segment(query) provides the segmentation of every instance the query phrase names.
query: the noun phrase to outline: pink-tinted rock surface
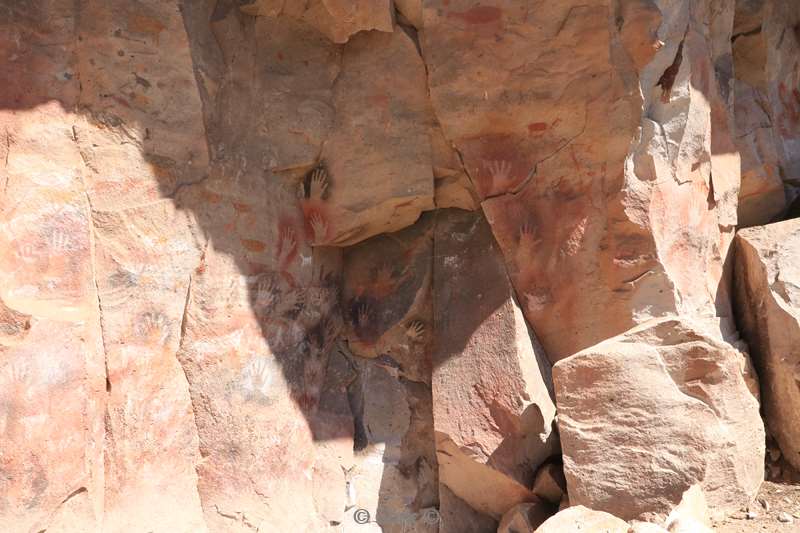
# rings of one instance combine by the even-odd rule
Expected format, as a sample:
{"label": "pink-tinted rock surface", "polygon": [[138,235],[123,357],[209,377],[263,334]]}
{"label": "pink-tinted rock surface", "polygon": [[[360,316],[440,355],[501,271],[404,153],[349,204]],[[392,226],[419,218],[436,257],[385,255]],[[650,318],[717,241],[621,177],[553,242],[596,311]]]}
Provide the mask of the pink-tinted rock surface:
{"label": "pink-tinted rock surface", "polygon": [[565,474],[570,504],[606,511],[626,520],[664,518],[692,485],[699,484],[716,514],[733,512],[752,502],[764,477],[764,428],[759,412],[757,384],[747,355],[734,345],[719,341],[686,319],[656,319],[558,362],[553,369]]}
{"label": "pink-tinted rock surface", "polygon": [[514,504],[536,499],[530,489],[535,471],[557,448],[553,425],[555,407],[551,398],[550,367],[538,343],[527,327],[513,294],[502,259],[486,220],[479,214],[456,210],[443,210],[436,221],[434,244],[434,312],[437,339],[433,360],[433,414],[441,482],[475,509],[499,520]]}
{"label": "pink-tinted rock surface", "polygon": [[[561,465],[549,364],[591,348],[654,318],[702,324],[703,339],[674,345],[657,334],[636,340],[642,352],[668,352],[670,361],[691,373],[673,379],[636,356],[619,374],[647,374],[723,396],[712,417],[704,403],[663,389],[634,391],[653,408],[631,420],[610,415],[600,432],[624,443],[637,442],[637,427],[659,426],[659,436],[699,431],[670,478],[657,487],[672,506],[690,482],[703,484],[712,514],[751,492],[758,452],[754,397],[742,383],[744,353],[722,341],[738,341],[730,310],[730,244],[735,228],[791,215],[799,183],[798,12],[791,0],[668,2],[664,0],[425,0],[0,0],[0,530],[12,532],[367,532],[495,532],[503,516],[529,516],[539,497],[585,505],[611,482],[578,485],[573,451],[592,446],[592,434],[567,425],[595,409],[613,415],[612,406],[587,401],[578,385],[566,387],[562,410],[569,496],[543,484]],[[791,342],[790,327],[775,335],[772,321],[741,319],[758,354]],[[611,486],[624,516],[632,506],[652,503],[648,483]],[[779,299],[766,277],[747,285],[762,303]],[[581,469],[613,469],[618,458],[597,455]],[[700,351],[720,373],[693,366]],[[751,272],[777,260],[753,255]],[[708,427],[680,416],[696,408]],[[736,493],[709,486],[703,470]],[[787,277],[794,248],[779,261]],[[611,379],[609,395],[629,385]],[[610,369],[621,361],[603,352]],[[737,439],[717,428],[739,428]]]}

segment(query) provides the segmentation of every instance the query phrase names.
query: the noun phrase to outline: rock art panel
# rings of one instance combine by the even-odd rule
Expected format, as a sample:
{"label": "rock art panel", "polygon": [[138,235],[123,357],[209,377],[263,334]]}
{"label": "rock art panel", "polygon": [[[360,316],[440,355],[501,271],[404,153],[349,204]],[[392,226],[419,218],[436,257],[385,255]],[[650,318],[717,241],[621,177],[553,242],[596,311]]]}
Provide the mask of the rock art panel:
{"label": "rock art panel", "polygon": [[558,419],[570,505],[587,506],[626,519],[663,519],[692,485],[699,484],[715,514],[730,513],[751,502],[763,480],[764,428],[758,412],[757,385],[747,354],[738,347],[715,339],[714,335],[684,319],[667,318],[651,321],[554,364],[553,375],[559,412]]}
{"label": "rock art panel", "polygon": [[[90,531],[99,527],[103,517],[103,415],[105,408],[105,374],[93,266],[92,220],[82,181],[83,164],[72,136],[72,115],[57,102],[47,100],[57,96],[72,104],[75,87],[54,83],[44,93],[33,90],[13,102],[21,109],[0,109],[0,129],[6,138],[0,173],[3,190],[0,206],[0,400],[0,478],[0,521],[8,531],[41,531],[57,523],[58,514],[74,507],[73,524]],[[42,51],[42,36],[31,36],[35,28],[24,24],[3,35],[21,35],[25,40],[24,59],[44,68],[72,68],[74,59],[68,52]],[[47,28],[55,38],[69,34],[73,20],[58,11]],[[45,74],[33,66],[25,74],[32,83]],[[5,96],[15,99],[14,84]],[[25,12],[35,11],[35,6],[25,6]]]}
{"label": "rock art panel", "polygon": [[549,363],[525,322],[516,301],[490,228],[481,214],[455,210],[443,210],[437,214],[434,236],[434,286],[433,303],[437,339],[433,356],[433,384],[434,424],[441,482],[475,509],[498,520],[514,504],[535,499],[529,488],[536,468],[558,449],[553,424],[555,409],[550,393]]}
{"label": "rock art panel", "polygon": [[198,493],[195,466],[200,460],[197,432],[184,371],[175,356],[180,343],[188,286],[194,265],[199,263],[200,253],[186,216],[177,212],[171,201],[163,200],[145,206],[113,211],[94,211],[92,215],[95,243],[95,277],[98,289],[106,372],[107,393],[105,483],[105,531],[126,531],[139,528],[206,531]]}
{"label": "rock art panel", "polygon": [[0,76],[4,89],[0,98],[0,182],[3,186],[0,207],[0,379],[2,386],[0,416],[0,467],[3,481],[0,485],[0,522],[8,530],[37,531],[59,526],[59,517],[72,512],[72,523],[87,530],[99,528],[103,514],[103,422],[105,387],[103,353],[92,264],[91,216],[82,181],[83,164],[73,138],[71,126],[80,88],[76,75],[76,58],[72,45],[52,46],[54,42],[72,43],[78,18],[73,5],[44,5],[41,1],[2,7],[7,14],[0,22]]}
{"label": "rock art panel", "polygon": [[735,277],[737,312],[744,337],[748,342],[760,378],[765,417],[770,433],[775,437],[785,458],[796,468],[800,468],[800,429],[796,423],[798,406],[800,402],[800,354],[798,340],[800,333],[800,271],[798,267],[798,251],[800,247],[800,219],[793,219],[783,222],[745,229],[737,233],[736,273]]}
{"label": "rock art panel", "polygon": [[388,34],[373,32],[356,35],[345,45],[342,53],[341,72],[336,81],[333,98],[336,117],[332,132],[324,146],[322,156],[332,180],[326,204],[329,211],[319,214],[330,226],[324,244],[348,245],[380,233],[392,232],[412,224],[422,212],[433,208],[434,181],[429,130],[433,120],[425,88],[425,67],[412,39],[403,30]]}
{"label": "rock art panel", "polygon": [[[377,30],[385,32],[393,32],[393,9],[391,0],[312,0],[308,2],[295,2],[284,0],[247,0],[238,4],[239,11],[254,16],[275,16],[284,15],[297,18],[314,27],[334,43],[345,43],[353,35],[362,31]],[[223,9],[231,9],[228,3]]]}
{"label": "rock art panel", "polygon": [[432,283],[432,261],[434,216],[426,213],[416,224],[399,232],[378,236],[346,249],[343,260],[343,274],[342,307],[346,326],[344,334],[353,353],[363,357],[380,358],[379,363],[395,367],[400,376],[419,382],[430,382],[431,368],[429,346],[434,334],[430,294]]}
{"label": "rock art panel", "polygon": [[568,2],[533,10],[523,1],[506,1],[477,6],[467,1],[425,3],[421,44],[428,69],[432,103],[446,139],[459,151],[506,260],[524,311],[552,360],[557,360],[652,317],[678,312],[710,317],[730,315],[722,268],[734,225],[739,166],[730,138],[730,103],[715,70],[716,58],[725,56],[726,22],[733,18],[732,3],[713,13],[705,7],[685,5],[661,12],[652,2],[623,2],[615,12],[607,2]]}

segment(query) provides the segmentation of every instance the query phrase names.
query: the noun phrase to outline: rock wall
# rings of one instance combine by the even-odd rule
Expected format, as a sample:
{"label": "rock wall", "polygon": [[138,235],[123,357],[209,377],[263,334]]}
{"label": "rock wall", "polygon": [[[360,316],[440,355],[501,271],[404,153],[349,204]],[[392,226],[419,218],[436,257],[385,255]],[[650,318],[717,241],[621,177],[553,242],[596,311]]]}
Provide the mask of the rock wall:
{"label": "rock wall", "polygon": [[[750,502],[763,478],[764,430],[759,416],[759,383],[738,326],[756,357],[770,430],[796,467],[796,443],[783,409],[798,400],[777,369],[788,328],[775,326],[791,291],[767,275],[774,266],[755,228],[738,239],[737,297],[731,297],[735,229],[794,216],[800,184],[800,15],[792,0],[82,0],[0,0],[0,525],[9,532],[493,531],[526,522],[531,530],[562,506],[576,506],[546,527],[640,519],[662,522],[692,486],[718,515]],[[643,467],[642,449],[662,462]],[[755,318],[766,305],[770,319]]]}

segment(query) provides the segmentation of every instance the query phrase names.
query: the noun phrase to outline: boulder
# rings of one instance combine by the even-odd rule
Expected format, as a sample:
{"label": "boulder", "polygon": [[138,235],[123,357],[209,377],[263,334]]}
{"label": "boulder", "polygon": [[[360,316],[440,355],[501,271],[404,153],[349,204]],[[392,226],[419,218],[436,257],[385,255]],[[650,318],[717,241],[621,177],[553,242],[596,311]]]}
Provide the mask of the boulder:
{"label": "boulder", "polygon": [[577,505],[560,511],[546,521],[536,529],[534,533],[560,533],[578,531],[612,533],[628,533],[629,527],[627,523],[609,513],[590,509],[581,505]]}
{"label": "boulder", "polygon": [[434,261],[433,304],[437,339],[433,356],[433,403],[440,481],[475,509],[499,520],[513,505],[536,498],[529,488],[536,468],[558,449],[553,426],[555,407],[551,398],[549,364],[524,319],[509,282],[503,262],[487,222],[480,213],[455,210],[443,210],[438,213],[434,234]]}
{"label": "boulder", "polygon": [[544,501],[540,501],[523,503],[517,505],[510,509],[502,518],[497,529],[497,533],[533,533],[536,529],[556,512],[556,507]]}
{"label": "boulder", "polygon": [[800,219],[792,219],[783,222],[745,229],[737,233],[735,280],[737,300],[737,313],[744,337],[749,343],[753,359],[759,373],[766,424],[779,445],[783,455],[795,468],[800,468],[800,426],[797,422],[797,414],[800,409],[800,301]]}
{"label": "boulder", "polygon": [[571,505],[587,505],[627,520],[662,521],[692,485],[700,485],[714,514],[730,513],[749,503],[758,491],[764,475],[764,429],[759,413],[757,387],[747,354],[738,347],[718,340],[700,327],[683,318],[666,318],[651,321],[558,362],[553,368],[565,473]]}

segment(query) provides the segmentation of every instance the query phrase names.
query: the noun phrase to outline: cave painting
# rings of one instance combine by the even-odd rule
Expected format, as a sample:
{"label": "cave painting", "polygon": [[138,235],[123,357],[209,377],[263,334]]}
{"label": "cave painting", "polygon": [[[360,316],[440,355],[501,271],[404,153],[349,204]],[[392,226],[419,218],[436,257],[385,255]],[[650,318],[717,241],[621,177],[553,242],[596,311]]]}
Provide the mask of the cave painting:
{"label": "cave painting", "polygon": [[305,224],[306,235],[313,246],[325,244],[328,240],[331,228],[329,222],[328,208],[325,203],[329,195],[330,181],[327,171],[322,163],[309,173],[303,180],[303,195],[302,208]]}

